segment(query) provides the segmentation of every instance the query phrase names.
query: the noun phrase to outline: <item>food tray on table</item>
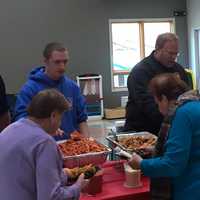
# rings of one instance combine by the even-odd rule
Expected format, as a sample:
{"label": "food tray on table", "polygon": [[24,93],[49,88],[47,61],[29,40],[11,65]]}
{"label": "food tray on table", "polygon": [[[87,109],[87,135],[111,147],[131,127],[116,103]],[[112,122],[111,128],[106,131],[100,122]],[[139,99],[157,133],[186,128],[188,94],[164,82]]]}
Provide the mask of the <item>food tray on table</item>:
{"label": "food tray on table", "polygon": [[[85,138],[82,145],[84,145],[84,148],[87,148],[88,151],[90,147],[88,146],[90,143],[94,144],[94,148],[102,147],[102,150],[97,152],[93,152],[81,153],[73,155],[66,155],[62,148],[63,148],[63,144],[68,146],[70,150],[70,145],[73,146],[69,141],[70,140],[64,140],[57,142],[59,148],[61,152],[64,162],[64,167],[70,168],[79,167],[90,164],[97,165],[103,164],[106,160],[107,159],[107,155],[111,152],[111,149],[105,145],[102,144],[92,138]],[[78,151],[80,150],[78,144],[76,146],[76,142],[78,142],[78,141],[74,141],[76,148],[75,146],[74,149],[76,149]],[[92,143],[93,142],[95,143]]]}
{"label": "food tray on table", "polygon": [[135,152],[138,153],[142,156],[145,156],[144,153],[141,149],[143,148],[150,147],[154,147],[156,143],[158,137],[148,132],[137,132],[129,133],[125,132],[127,133],[115,133],[108,136],[106,138],[113,146],[117,146],[123,150],[129,152],[127,153],[131,153]]}

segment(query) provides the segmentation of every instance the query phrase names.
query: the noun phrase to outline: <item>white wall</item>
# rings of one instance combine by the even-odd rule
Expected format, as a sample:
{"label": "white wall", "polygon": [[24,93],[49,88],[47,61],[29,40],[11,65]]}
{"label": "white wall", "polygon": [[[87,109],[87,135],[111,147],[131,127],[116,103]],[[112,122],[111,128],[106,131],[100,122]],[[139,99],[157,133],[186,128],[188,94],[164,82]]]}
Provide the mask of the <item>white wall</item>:
{"label": "white wall", "polygon": [[196,60],[197,57],[195,57],[195,42],[196,42],[194,38],[195,31],[199,29],[200,31],[200,0],[187,0],[187,11],[188,29],[188,35],[189,59],[189,64],[192,68],[196,75],[197,80],[197,84],[198,83],[200,79],[200,75]]}
{"label": "white wall", "polygon": [[[186,0],[19,0],[0,0],[0,50],[1,54],[0,63],[0,72],[6,84],[7,93],[17,93],[22,85],[26,80],[28,74],[33,67],[42,63],[42,52],[46,43],[53,41],[58,41],[63,43],[69,48],[70,54],[70,62],[66,73],[73,78],[77,75],[88,73],[92,73],[101,74],[103,78],[103,88],[104,104],[107,108],[120,106],[120,102],[121,96],[126,96],[128,92],[111,92],[109,34],[109,19],[129,19],[152,18],[172,18],[174,10],[186,10]],[[181,54],[177,61],[184,66],[188,66],[187,37],[187,30],[186,17],[175,17],[176,32],[180,39],[180,50]]]}

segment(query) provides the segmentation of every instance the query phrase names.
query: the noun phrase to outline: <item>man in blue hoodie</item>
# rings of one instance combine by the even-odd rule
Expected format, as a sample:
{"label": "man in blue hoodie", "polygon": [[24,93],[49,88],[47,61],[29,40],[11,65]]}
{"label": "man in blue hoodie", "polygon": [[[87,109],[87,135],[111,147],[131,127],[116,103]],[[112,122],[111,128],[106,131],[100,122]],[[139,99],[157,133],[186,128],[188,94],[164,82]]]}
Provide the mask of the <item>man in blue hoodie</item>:
{"label": "man in blue hoodie", "polygon": [[[64,75],[67,65],[69,61],[69,55],[68,51],[62,44],[58,43],[48,43],[43,52],[45,66],[35,67],[31,72],[28,80],[23,86],[18,94],[15,109],[15,120],[26,117],[27,115],[27,107],[33,97],[40,91],[49,88],[54,88],[61,92],[64,95],[71,105],[70,110],[64,113],[60,129],[64,131],[64,134],[58,134],[55,138],[56,140],[60,140],[69,138],[71,133],[76,130],[79,130],[83,135],[88,136],[87,114],[86,113],[85,100],[81,94],[80,89],[75,82],[71,80]],[[62,132],[58,130],[59,133]]]}

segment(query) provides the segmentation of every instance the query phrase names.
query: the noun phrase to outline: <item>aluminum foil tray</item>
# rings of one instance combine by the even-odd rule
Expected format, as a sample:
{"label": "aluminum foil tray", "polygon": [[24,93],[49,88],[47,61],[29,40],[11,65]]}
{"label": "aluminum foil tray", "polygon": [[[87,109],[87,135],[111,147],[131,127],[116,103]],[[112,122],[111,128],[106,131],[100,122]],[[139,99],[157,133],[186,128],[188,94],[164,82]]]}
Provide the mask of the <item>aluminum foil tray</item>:
{"label": "aluminum foil tray", "polygon": [[[96,152],[86,153],[78,155],[68,156],[63,156],[64,166],[65,167],[70,168],[79,167],[90,164],[97,165],[103,164],[107,159],[108,154],[111,152],[111,149],[105,145],[103,144],[100,145],[103,145],[106,149],[107,150],[100,152]],[[57,144],[63,143],[67,140],[61,140],[63,141],[58,141]],[[97,140],[94,141],[100,144]]]}
{"label": "aluminum foil tray", "polygon": [[121,149],[130,153],[137,152],[140,150],[136,149],[131,149],[133,150],[128,149],[124,146],[123,146],[118,142],[120,141],[116,141],[116,139],[119,140],[123,138],[127,138],[129,137],[136,136],[148,138],[155,138],[153,139],[157,140],[157,136],[154,135],[148,132],[136,132],[130,133],[132,132],[128,133],[127,132],[125,133],[116,133],[116,136],[112,134],[112,135],[107,136],[106,139],[110,142],[112,147],[116,147],[117,146],[121,148]]}

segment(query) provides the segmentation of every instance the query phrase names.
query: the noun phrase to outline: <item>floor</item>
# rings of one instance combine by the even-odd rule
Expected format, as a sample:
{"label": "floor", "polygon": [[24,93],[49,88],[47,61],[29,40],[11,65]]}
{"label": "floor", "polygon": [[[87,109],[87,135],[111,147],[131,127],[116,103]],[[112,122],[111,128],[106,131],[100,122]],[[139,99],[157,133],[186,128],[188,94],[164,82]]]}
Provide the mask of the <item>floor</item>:
{"label": "floor", "polygon": [[124,125],[124,119],[117,119],[115,120],[89,120],[88,123],[89,126],[90,136],[95,138],[98,141],[104,144],[107,144],[106,136],[112,131],[110,130],[116,131],[116,128],[120,127]]}

